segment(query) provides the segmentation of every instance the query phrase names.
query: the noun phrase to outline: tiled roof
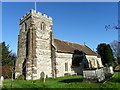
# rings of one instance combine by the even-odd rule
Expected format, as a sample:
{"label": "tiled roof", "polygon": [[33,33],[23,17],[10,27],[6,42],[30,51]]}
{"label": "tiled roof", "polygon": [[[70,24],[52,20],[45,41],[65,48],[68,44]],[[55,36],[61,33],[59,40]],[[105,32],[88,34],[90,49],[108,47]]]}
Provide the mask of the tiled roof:
{"label": "tiled roof", "polygon": [[58,39],[54,39],[54,44],[57,51],[58,52],[70,53],[74,53],[74,50],[78,50],[83,52],[87,55],[94,55],[100,57],[97,53],[90,49],[88,46],[75,43],[67,41],[60,40]]}

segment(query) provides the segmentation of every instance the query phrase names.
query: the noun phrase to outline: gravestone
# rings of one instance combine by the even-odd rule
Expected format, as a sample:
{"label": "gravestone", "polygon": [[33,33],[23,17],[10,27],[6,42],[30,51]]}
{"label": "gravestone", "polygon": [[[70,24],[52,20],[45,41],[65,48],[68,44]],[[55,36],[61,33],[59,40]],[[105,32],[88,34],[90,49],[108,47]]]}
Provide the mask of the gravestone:
{"label": "gravestone", "polygon": [[0,88],[2,88],[3,84],[4,78],[2,75],[0,78]]}
{"label": "gravestone", "polygon": [[41,82],[45,82],[45,73],[43,72],[41,72],[40,76],[40,80]]}

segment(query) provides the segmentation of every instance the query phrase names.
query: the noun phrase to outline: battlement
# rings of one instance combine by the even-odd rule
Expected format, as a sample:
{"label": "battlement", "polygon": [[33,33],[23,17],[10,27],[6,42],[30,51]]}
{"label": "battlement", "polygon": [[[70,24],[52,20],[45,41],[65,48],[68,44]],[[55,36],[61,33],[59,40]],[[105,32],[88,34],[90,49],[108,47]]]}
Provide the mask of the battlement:
{"label": "battlement", "polygon": [[30,10],[31,11],[27,13],[20,19],[20,23],[24,22],[26,20],[32,16],[36,18],[42,18],[40,17],[47,19],[45,20],[50,20],[48,21],[52,22],[52,17],[48,16],[45,14],[43,14],[39,12],[36,13],[36,10],[32,10],[34,9]]}

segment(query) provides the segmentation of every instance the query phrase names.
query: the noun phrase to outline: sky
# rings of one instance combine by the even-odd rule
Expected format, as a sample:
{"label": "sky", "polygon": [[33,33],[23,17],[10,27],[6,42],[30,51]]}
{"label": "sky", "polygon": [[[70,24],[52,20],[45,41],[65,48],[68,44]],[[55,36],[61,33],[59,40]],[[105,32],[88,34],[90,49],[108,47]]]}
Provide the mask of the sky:
{"label": "sky", "polygon": [[[113,29],[111,29],[107,31],[105,29],[105,25],[111,25],[113,26],[118,24],[118,3],[116,2],[37,2],[37,11],[52,17],[53,19],[53,29],[54,37],[58,39],[72,42],[82,44],[86,43],[85,44],[96,51],[97,45],[101,43],[105,43],[109,44],[114,40],[118,40],[118,31]],[[32,9],[34,9],[34,3],[32,2],[3,2],[2,5],[2,41],[4,41],[10,46],[10,50],[17,54],[17,46],[19,30],[19,21],[21,17],[22,17],[28,12]]]}

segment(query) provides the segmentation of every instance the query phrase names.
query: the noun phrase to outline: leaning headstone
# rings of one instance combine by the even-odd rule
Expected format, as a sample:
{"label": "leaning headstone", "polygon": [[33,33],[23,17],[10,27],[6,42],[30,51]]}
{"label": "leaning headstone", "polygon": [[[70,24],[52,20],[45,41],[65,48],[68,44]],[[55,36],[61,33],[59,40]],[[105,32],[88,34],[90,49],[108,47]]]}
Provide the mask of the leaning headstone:
{"label": "leaning headstone", "polygon": [[2,75],[0,78],[0,88],[2,88],[3,84],[4,78]]}
{"label": "leaning headstone", "polygon": [[41,72],[40,76],[40,80],[41,82],[45,82],[45,73],[43,72]]}

